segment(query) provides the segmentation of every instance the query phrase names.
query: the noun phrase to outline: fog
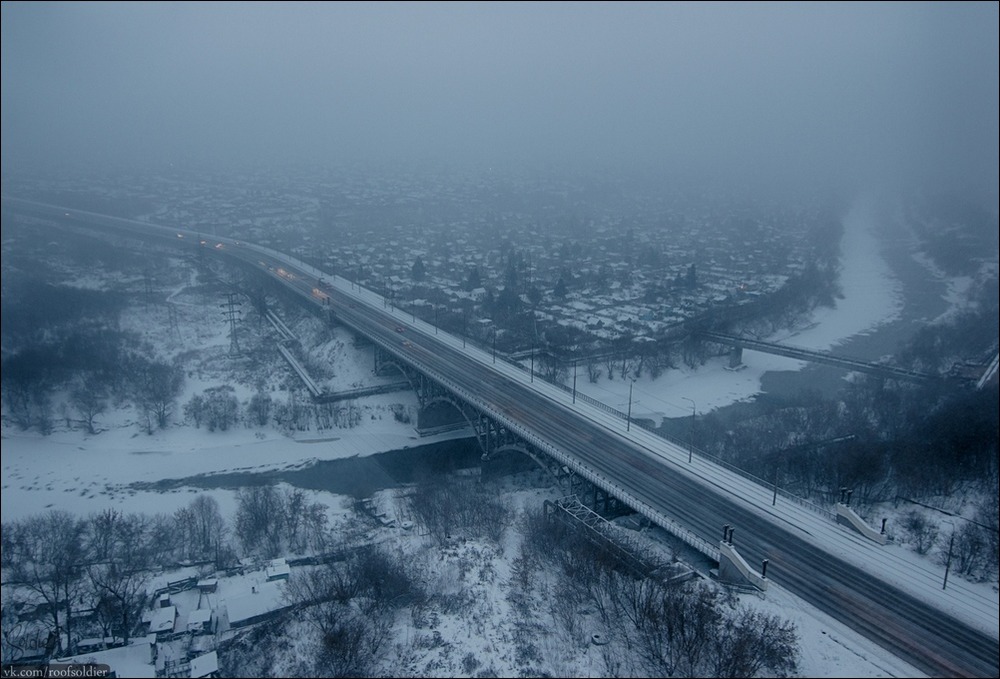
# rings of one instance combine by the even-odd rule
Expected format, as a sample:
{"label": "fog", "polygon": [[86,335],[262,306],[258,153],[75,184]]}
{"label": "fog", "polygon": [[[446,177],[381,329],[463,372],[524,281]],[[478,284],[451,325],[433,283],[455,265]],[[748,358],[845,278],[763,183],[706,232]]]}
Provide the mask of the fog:
{"label": "fog", "polygon": [[760,185],[915,186],[969,190],[995,197],[998,180],[998,3],[276,3],[4,3],[2,7],[2,153],[5,172],[16,166],[77,167],[252,163],[439,163],[488,167],[652,170]]}

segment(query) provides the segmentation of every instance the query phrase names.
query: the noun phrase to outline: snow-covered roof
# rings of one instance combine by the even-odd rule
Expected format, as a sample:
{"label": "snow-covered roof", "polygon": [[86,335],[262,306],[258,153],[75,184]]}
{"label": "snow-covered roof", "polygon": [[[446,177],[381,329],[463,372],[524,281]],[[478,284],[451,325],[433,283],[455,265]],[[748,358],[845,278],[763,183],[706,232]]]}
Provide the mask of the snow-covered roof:
{"label": "snow-covered roof", "polygon": [[226,598],[226,607],[230,624],[236,626],[240,623],[256,617],[285,607],[286,603],[281,582],[275,581],[273,582],[263,582],[252,586],[252,590]]}
{"label": "snow-covered roof", "polygon": [[219,670],[217,651],[212,652],[193,658],[190,663],[190,676],[194,679],[205,677]]}
{"label": "snow-covered roof", "polygon": [[175,606],[169,606],[167,607],[155,609],[150,620],[150,627],[149,631],[152,633],[167,632],[173,632],[177,616],[177,610]]}
{"label": "snow-covered roof", "polygon": [[280,578],[288,578],[290,574],[290,567],[284,559],[275,559],[270,562],[265,571],[267,579],[272,580]]}
{"label": "snow-covered roof", "polygon": [[190,612],[187,619],[187,624],[188,628],[194,627],[198,627],[211,620],[212,612],[210,609],[204,608],[206,609],[198,609]]}
{"label": "snow-covered roof", "polygon": [[152,661],[151,646],[145,637],[128,646],[82,654],[70,658],[60,659],[58,662],[103,664],[108,665],[117,676],[138,679],[152,678],[156,676],[155,668]]}

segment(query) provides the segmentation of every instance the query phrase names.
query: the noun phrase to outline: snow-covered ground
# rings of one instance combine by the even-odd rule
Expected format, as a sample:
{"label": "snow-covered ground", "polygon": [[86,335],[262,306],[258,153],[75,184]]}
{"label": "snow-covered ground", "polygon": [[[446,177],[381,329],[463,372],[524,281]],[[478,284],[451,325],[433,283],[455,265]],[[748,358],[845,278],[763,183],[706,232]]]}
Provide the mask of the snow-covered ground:
{"label": "snow-covered ground", "polygon": [[[844,235],[841,245],[843,267],[840,280],[843,296],[834,308],[823,307],[816,310],[807,326],[793,331],[784,331],[763,339],[815,350],[834,350],[840,342],[860,334],[871,332],[879,326],[897,319],[902,305],[901,285],[881,255],[878,238],[872,229],[875,211],[868,202],[858,202],[844,219]],[[700,414],[752,397],[761,392],[761,378],[768,371],[794,371],[805,367],[805,362],[764,353],[745,351],[742,359],[746,367],[738,371],[727,370],[728,358],[717,358],[694,370],[683,368],[666,372],[654,381],[646,374],[635,381],[632,393],[632,415],[658,422],[662,418],[676,418],[691,414],[693,409]],[[576,383],[579,391],[623,411],[628,407],[630,381],[618,379],[610,381],[605,378],[592,385],[581,372]]]}
{"label": "snow-covered ground", "polygon": [[[354,404],[365,412],[359,427],[298,433],[293,437],[271,429],[236,428],[223,433],[177,425],[147,436],[123,413],[101,416],[102,433],[90,437],[76,430],[59,430],[47,437],[3,429],[2,482],[2,513],[4,522],[54,508],[85,514],[110,506],[147,513],[170,512],[189,503],[197,492],[211,492],[228,516],[234,515],[235,503],[232,491],[188,488],[163,492],[134,490],[129,484],[233,471],[255,472],[306,467],[314,462],[394,450],[436,440],[417,436],[411,425],[395,421],[389,408],[394,404],[416,405],[414,395],[404,392],[360,398]],[[817,311],[809,328],[773,338],[812,349],[829,349],[845,339],[897,318],[901,304],[899,284],[879,254],[878,242],[871,230],[871,212],[860,206],[845,218],[843,296],[836,308]],[[747,368],[736,373],[725,369],[723,360],[714,360],[695,371],[673,370],[654,381],[645,376],[632,385],[632,415],[639,418],[683,417],[695,408],[699,414],[758,394],[762,374],[767,371],[801,369],[802,362],[758,353],[746,358]],[[798,626],[802,649],[800,676],[825,677],[917,676],[921,674],[840,624],[772,585],[765,598],[750,602],[793,621]],[[346,387],[371,374],[370,355],[341,342],[337,354],[341,362],[335,370]],[[578,390],[623,411],[628,405],[630,381],[603,379],[593,386],[580,376]],[[996,633],[996,590],[953,580],[949,589],[974,589],[972,596],[993,603],[993,614],[983,616],[982,625]],[[896,545],[893,558],[905,559],[934,579],[941,568]],[[216,334],[185,335],[205,348],[228,345],[224,327]],[[333,515],[346,513],[344,498],[319,491],[310,491],[315,499],[328,504]],[[187,395],[220,383],[210,376],[188,375]],[[582,660],[578,666],[560,668],[577,676],[592,674],[595,668]],[[526,376],[509,367],[510,375]],[[343,362],[352,355],[355,364]]]}

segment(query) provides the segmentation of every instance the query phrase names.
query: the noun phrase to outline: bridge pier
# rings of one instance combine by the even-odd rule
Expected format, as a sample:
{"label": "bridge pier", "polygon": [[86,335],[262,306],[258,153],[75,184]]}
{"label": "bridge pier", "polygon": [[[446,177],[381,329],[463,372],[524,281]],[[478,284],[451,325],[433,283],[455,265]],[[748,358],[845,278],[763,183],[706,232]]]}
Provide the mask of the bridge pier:
{"label": "bridge pier", "polygon": [[729,369],[734,370],[740,369],[743,365],[742,359],[743,349],[741,346],[733,346],[729,355]]}

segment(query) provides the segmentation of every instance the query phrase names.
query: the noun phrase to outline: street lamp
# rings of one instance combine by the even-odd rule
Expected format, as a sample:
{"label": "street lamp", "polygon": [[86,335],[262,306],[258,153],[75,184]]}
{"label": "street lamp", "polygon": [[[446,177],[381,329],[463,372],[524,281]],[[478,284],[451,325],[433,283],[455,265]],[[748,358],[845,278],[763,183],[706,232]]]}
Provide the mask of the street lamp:
{"label": "street lamp", "polygon": [[943,583],[942,590],[946,590],[952,556],[953,554],[953,548],[955,536],[955,527],[953,522],[947,522],[951,527],[951,533],[946,561],[946,566]]}
{"label": "street lamp", "polygon": [[693,458],[694,436],[694,429],[696,414],[696,405],[693,399],[685,397],[680,397],[684,400],[689,401],[692,405],[692,417],[689,435],[689,458],[688,462],[691,463]]}
{"label": "street lamp", "polygon": [[534,338],[532,338],[530,357],[530,382],[533,383],[533,378],[534,356]]}
{"label": "street lamp", "polygon": [[632,402],[632,396],[635,379],[633,377],[630,383],[629,400],[628,404],[627,421],[627,431],[631,430],[630,429],[631,410]]}
{"label": "street lamp", "polygon": [[573,366],[573,388],[572,401],[575,405],[576,395],[577,368],[577,361],[578,360],[574,359]]}

